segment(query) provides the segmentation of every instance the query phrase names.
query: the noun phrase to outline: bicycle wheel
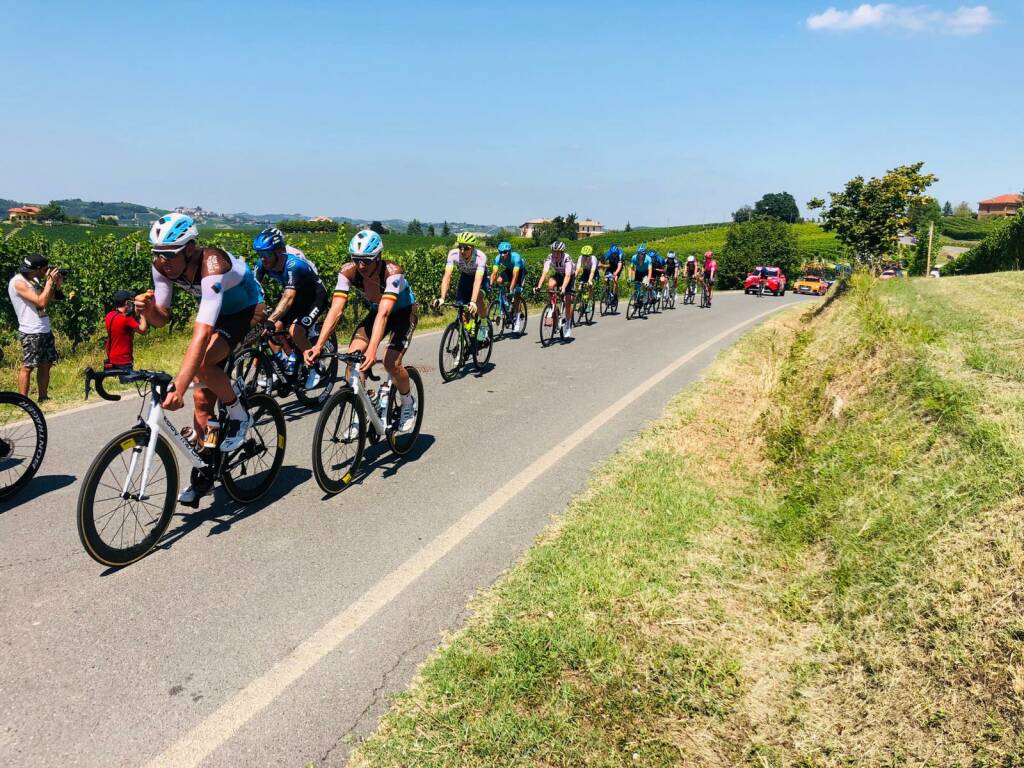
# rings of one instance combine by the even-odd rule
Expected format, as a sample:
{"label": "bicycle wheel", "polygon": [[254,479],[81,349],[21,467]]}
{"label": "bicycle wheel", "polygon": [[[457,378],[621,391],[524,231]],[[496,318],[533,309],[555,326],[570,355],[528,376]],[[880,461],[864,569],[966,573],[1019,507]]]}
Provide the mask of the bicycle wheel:
{"label": "bicycle wheel", "polygon": [[220,478],[225,490],[231,498],[240,503],[250,503],[257,500],[269,491],[280,470],[284,457],[286,442],[286,422],[280,407],[274,399],[264,394],[256,394],[246,398],[244,403],[253,421],[245,441],[239,448],[223,457]]}
{"label": "bicycle wheel", "polygon": [[[162,436],[152,437],[148,428],[139,427],[122,433],[106,444],[92,463],[85,477],[77,502],[77,526],[80,539],[87,553],[100,564],[113,567],[121,567],[131,564],[146,555],[165,533],[173,514],[178,488],[178,467],[171,447]],[[146,449],[151,439],[156,439],[155,453],[144,491],[140,492]]]}
{"label": "bicycle wheel", "polygon": [[499,335],[503,334],[505,329],[505,313],[502,308],[502,303],[503,297],[500,292],[490,303],[488,310],[488,317],[496,333]]}
{"label": "bicycle wheel", "polygon": [[[305,407],[315,410],[319,410],[327,400],[333,390],[337,375],[338,359],[332,355],[338,351],[336,337],[333,333],[324,343],[323,350],[324,356],[320,357],[311,368],[306,366],[304,362],[300,364],[298,376],[300,385],[296,390],[296,399]],[[309,376],[315,370],[316,377],[313,387],[306,386],[309,382]]]}
{"label": "bicycle wheel", "polygon": [[555,335],[558,331],[558,314],[553,305],[548,304],[543,311],[539,328],[541,343],[543,347],[549,346],[554,340]]}
{"label": "bicycle wheel", "polygon": [[456,377],[465,360],[464,343],[460,325],[462,321],[457,317],[455,321],[449,324],[442,335],[439,352],[439,373],[444,381],[451,381]]}
{"label": "bicycle wheel", "polygon": [[410,451],[418,438],[423,417],[424,393],[422,379],[417,369],[411,366],[405,366],[410,379],[410,393],[413,397],[416,415],[414,428],[406,432],[401,432],[397,429],[402,407],[401,397],[396,386],[390,388],[387,411],[388,417],[387,439],[393,452],[398,455],[405,455]]}
{"label": "bicycle wheel", "polygon": [[634,291],[629,300],[627,306],[626,317],[628,321],[638,316],[639,305],[637,299],[637,293]]}
{"label": "bicycle wheel", "polygon": [[584,301],[584,313],[586,324],[589,325],[593,324],[595,309],[595,303],[592,289],[588,291]]}
{"label": "bicycle wheel", "polygon": [[41,410],[31,399],[14,392],[0,392],[0,501],[11,498],[28,484],[39,468],[45,454],[47,445],[47,426]]}
{"label": "bicycle wheel", "polygon": [[241,350],[231,358],[228,368],[230,378],[234,382],[241,381],[241,389],[244,395],[251,395],[261,392],[272,395],[273,383],[272,365],[257,347],[249,347]]}
{"label": "bicycle wheel", "polygon": [[482,321],[486,323],[487,333],[486,340],[481,341],[475,337],[471,343],[471,349],[474,365],[477,371],[482,371],[489,361],[492,353],[494,336],[493,327],[489,318]]}
{"label": "bicycle wheel", "polygon": [[345,387],[331,397],[320,413],[314,431],[312,445],[312,461],[313,473],[317,483],[322,490],[330,494],[338,494],[351,483],[361,462],[366,440],[367,420],[362,402],[350,388]]}
{"label": "bicycle wheel", "polygon": [[513,330],[518,329],[517,337],[525,336],[528,316],[528,310],[526,302],[521,295],[517,295],[513,303],[513,309],[512,313],[513,321]]}

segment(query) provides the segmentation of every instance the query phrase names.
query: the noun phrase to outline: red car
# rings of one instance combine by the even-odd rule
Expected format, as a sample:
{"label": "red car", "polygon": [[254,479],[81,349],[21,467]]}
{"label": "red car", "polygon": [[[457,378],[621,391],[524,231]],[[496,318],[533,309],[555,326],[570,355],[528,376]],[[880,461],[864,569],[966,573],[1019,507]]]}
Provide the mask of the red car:
{"label": "red car", "polygon": [[762,267],[758,266],[751,270],[745,280],[744,291],[749,294],[758,292],[760,286],[762,269],[766,273],[765,292],[771,292],[772,295],[779,296],[784,294],[786,287],[787,280],[785,275],[780,268],[774,267]]}

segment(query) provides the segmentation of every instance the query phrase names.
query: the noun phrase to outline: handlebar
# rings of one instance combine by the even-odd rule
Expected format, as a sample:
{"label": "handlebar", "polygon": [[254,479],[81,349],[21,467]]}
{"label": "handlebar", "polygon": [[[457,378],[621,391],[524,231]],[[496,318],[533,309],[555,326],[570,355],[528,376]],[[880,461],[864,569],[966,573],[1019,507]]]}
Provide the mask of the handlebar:
{"label": "handlebar", "polygon": [[119,401],[121,396],[107,392],[103,383],[107,379],[116,376],[121,384],[144,382],[150,385],[155,394],[162,399],[168,392],[173,390],[172,376],[162,372],[139,370],[123,371],[125,370],[94,371],[91,367],[85,370],[85,398],[88,399],[92,386],[95,386],[96,392],[102,399],[110,401]]}
{"label": "handlebar", "polygon": [[[339,352],[331,354],[321,354],[321,357],[333,357],[344,363],[354,365],[360,365],[367,359],[363,352],[357,351],[352,353],[344,352]],[[372,371],[373,367],[382,363],[382,360],[375,360],[366,374],[369,379],[373,381],[380,381],[380,376],[375,375]]]}

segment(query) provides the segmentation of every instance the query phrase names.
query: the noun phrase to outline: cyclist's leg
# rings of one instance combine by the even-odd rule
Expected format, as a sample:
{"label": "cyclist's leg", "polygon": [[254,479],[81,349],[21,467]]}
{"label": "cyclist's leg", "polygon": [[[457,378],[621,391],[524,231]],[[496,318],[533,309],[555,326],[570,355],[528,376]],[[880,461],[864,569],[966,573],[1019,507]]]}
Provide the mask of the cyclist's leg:
{"label": "cyclist's leg", "polygon": [[408,374],[403,364],[404,355],[410,344],[418,319],[415,306],[389,316],[385,335],[391,335],[384,356],[384,364],[396,385],[400,394],[405,396],[410,394],[410,382]]}

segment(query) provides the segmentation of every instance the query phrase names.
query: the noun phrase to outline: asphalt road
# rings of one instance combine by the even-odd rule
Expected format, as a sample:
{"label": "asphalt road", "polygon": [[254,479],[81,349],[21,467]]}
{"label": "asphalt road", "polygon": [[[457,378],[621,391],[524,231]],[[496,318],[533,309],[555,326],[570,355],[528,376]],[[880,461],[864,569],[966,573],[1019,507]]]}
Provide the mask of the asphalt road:
{"label": "asphalt road", "polygon": [[80,480],[101,445],[134,422],[139,399],[51,416],[49,452],[37,477],[12,507],[0,512],[0,766],[289,766],[345,764],[351,738],[371,733],[390,693],[402,690],[444,632],[461,626],[468,599],[514,563],[536,536],[584,485],[590,468],[661,412],[666,401],[697,377],[718,352],[771,311],[814,299],[793,296],[760,298],[721,293],[711,311],[687,307],[629,322],[622,313],[576,330],[575,340],[541,349],[534,315],[525,338],[497,343],[489,372],[443,384],[437,372],[438,333],[415,338],[407,359],[425,373],[425,416],[418,450],[398,463],[380,446],[370,448],[361,479],[339,496],[325,500],[310,474],[310,441],[315,418],[288,402],[288,446],[284,466],[270,497],[242,509],[219,491],[194,512],[180,508],[160,549],[127,569],[109,572],[87,557],[77,538],[74,511]]}

